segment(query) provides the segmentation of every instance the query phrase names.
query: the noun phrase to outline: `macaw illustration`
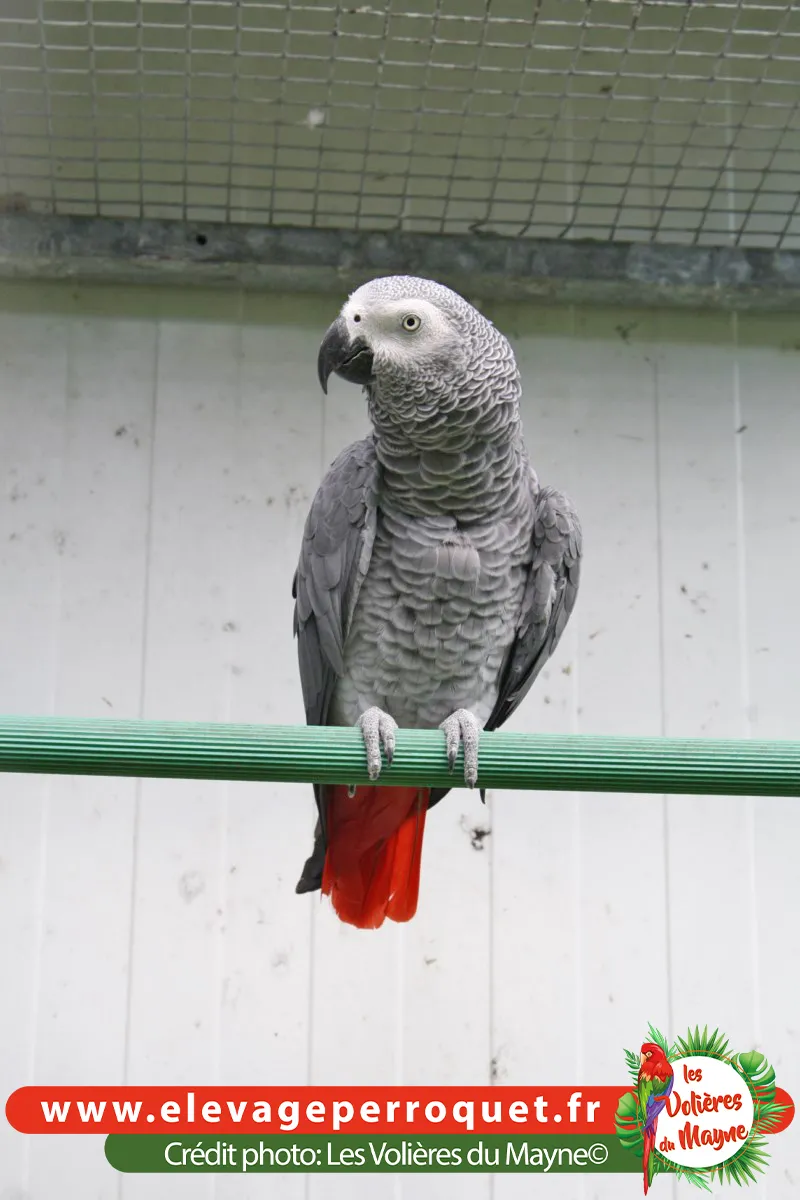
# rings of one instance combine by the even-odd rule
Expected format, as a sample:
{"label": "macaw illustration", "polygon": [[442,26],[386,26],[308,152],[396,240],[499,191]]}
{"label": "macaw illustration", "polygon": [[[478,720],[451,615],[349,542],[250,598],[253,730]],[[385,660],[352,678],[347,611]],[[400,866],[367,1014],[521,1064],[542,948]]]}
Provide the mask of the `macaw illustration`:
{"label": "macaw illustration", "polygon": [[641,1046],[640,1065],[637,1083],[637,1095],[641,1117],[644,1123],[643,1128],[644,1147],[643,1152],[644,1195],[646,1195],[653,1176],[653,1164],[651,1165],[651,1152],[655,1147],[658,1116],[664,1108],[673,1086],[674,1078],[673,1070],[662,1047],[656,1043],[646,1042]]}

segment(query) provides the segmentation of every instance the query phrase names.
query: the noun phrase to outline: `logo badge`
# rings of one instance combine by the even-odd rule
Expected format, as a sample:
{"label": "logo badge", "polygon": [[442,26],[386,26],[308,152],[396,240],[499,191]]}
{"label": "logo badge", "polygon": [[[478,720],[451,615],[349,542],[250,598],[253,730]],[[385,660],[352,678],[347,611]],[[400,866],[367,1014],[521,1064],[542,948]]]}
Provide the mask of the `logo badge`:
{"label": "logo badge", "polygon": [[766,1139],[787,1127],[795,1112],[790,1095],[775,1085],[775,1073],[763,1053],[732,1053],[725,1038],[717,1029],[713,1033],[697,1028],[671,1045],[652,1024],[638,1054],[625,1050],[625,1057],[635,1088],[621,1097],[616,1114],[616,1133],[625,1148],[642,1159],[643,1189],[646,1195],[656,1175],[669,1173],[707,1189],[712,1180],[749,1185],[765,1169],[769,1159]]}

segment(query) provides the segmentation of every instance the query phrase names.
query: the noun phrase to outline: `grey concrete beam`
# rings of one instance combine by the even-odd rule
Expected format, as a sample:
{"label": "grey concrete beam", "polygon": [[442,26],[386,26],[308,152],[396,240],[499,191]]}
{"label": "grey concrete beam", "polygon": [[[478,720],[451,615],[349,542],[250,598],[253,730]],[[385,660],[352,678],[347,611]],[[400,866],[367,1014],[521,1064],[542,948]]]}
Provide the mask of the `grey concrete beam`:
{"label": "grey concrete beam", "polygon": [[479,299],[531,299],[563,303],[775,311],[800,310],[800,253],[670,245],[508,239],[482,235],[457,236],[218,225],[160,221],[8,214],[0,216],[0,278],[219,285],[258,290],[309,292],[347,291],[375,275],[404,273],[431,276]]}

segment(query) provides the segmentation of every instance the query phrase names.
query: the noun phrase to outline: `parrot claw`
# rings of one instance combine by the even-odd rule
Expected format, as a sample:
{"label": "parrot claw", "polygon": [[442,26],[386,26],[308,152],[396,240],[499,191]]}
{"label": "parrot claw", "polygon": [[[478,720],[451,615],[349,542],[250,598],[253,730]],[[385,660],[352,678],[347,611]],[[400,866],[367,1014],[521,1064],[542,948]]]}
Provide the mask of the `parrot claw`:
{"label": "parrot claw", "polygon": [[391,765],[395,748],[395,737],[398,727],[394,719],[378,707],[374,706],[363,712],[356,723],[362,733],[366,753],[368,774],[371,781],[375,781],[379,777],[382,765],[381,750],[385,753],[387,763]]}
{"label": "parrot claw", "polygon": [[438,726],[445,733],[449,768],[453,771],[458,755],[459,747],[463,742],[464,752],[464,777],[466,785],[471,789],[476,785],[478,777],[478,748],[480,732],[480,725],[472,713],[464,709],[459,709]]}

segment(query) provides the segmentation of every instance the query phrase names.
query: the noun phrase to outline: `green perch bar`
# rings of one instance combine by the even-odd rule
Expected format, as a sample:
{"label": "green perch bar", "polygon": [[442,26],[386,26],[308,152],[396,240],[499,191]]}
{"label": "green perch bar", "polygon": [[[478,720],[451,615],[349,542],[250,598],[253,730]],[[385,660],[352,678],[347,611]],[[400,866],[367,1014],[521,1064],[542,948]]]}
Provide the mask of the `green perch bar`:
{"label": "green perch bar", "polygon": [[[361,733],[353,728],[213,724],[122,720],[0,716],[0,772],[53,774],[358,784],[368,782]],[[524,734],[500,731],[481,735],[479,785],[485,788],[647,793],[771,795],[800,796],[800,742]],[[393,785],[464,786],[461,755],[452,775],[446,762],[444,735],[438,730],[399,730],[394,764],[384,767],[380,780]]]}

